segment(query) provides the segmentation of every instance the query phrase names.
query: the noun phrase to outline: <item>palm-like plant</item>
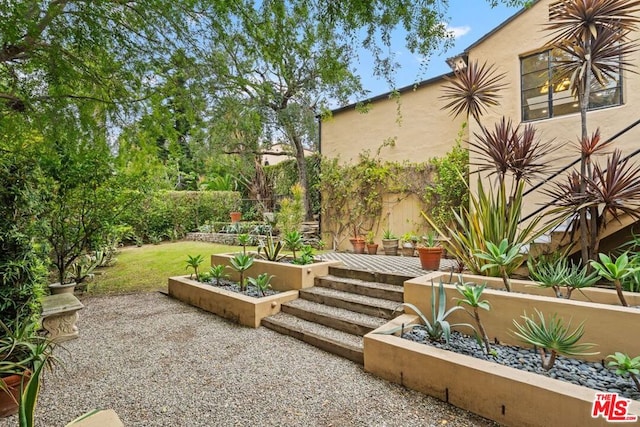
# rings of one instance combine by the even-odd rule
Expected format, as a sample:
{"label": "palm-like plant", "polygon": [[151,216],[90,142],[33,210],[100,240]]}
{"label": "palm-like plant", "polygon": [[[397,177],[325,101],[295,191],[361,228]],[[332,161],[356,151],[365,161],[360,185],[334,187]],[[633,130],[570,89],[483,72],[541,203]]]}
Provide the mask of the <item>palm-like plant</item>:
{"label": "palm-like plant", "polygon": [[240,245],[242,246],[243,250],[243,254],[247,255],[246,254],[246,248],[251,242],[251,237],[249,234],[243,233],[244,234],[239,234],[237,238]]}
{"label": "palm-like plant", "polygon": [[[589,108],[590,96],[593,80],[602,85],[608,81],[616,78],[621,69],[628,69],[631,65],[625,58],[639,46],[629,38],[630,33],[635,30],[640,22],[637,13],[640,9],[640,0],[576,0],[565,2],[556,15],[546,26],[552,37],[549,47],[558,53],[556,63],[556,79],[569,79],[571,91],[579,100],[581,117],[581,158],[577,192],[574,185],[557,187],[554,196],[560,199],[559,210],[565,209],[577,214],[573,229],[579,229],[582,260],[585,265],[596,257],[601,228],[605,226],[596,205],[584,203],[592,189],[590,183],[596,182],[595,170],[591,166],[591,155],[596,152],[592,148],[599,143],[594,137],[589,145],[584,143],[589,140],[587,124],[587,112]],[[607,170],[623,170],[626,165],[612,164]],[[574,192],[562,195],[563,190]]]}
{"label": "palm-like plant", "polygon": [[302,249],[303,245],[303,241],[302,234],[296,230],[286,233],[283,238],[283,241],[286,248],[292,251],[294,260],[296,257],[296,251]]}
{"label": "palm-like plant", "polygon": [[458,298],[458,306],[465,304],[470,306],[473,310],[473,316],[478,328],[478,332],[485,345],[486,354],[490,354],[491,350],[488,337],[480,318],[479,311],[481,309],[488,311],[490,310],[490,303],[486,300],[482,300],[481,297],[486,285],[478,285],[470,283],[465,283],[461,281],[463,284],[457,284],[456,288],[463,298]]}
{"label": "palm-like plant", "polygon": [[597,354],[597,352],[586,352],[595,345],[588,343],[577,344],[584,334],[584,321],[574,331],[570,331],[571,319],[566,326],[554,313],[548,321],[540,311],[535,310],[538,318],[538,322],[532,317],[528,317],[526,312],[521,317],[524,322],[521,326],[514,318],[513,323],[517,331],[511,331],[523,341],[536,347],[541,357],[542,362],[542,366],[546,371],[552,368],[558,354],[569,356],[584,356]]}
{"label": "palm-like plant", "polygon": [[456,70],[453,78],[445,77],[448,83],[443,89],[444,93],[440,98],[450,102],[442,108],[451,110],[452,114],[456,116],[463,113],[467,117],[472,116],[479,124],[480,116],[490,108],[499,105],[499,91],[507,86],[503,81],[505,77],[505,73],[498,73],[494,65],[488,65],[485,63],[480,66],[477,61],[473,61],[466,68],[462,69]]}
{"label": "palm-like plant", "polygon": [[[186,262],[186,269],[192,268],[194,271],[196,278],[197,281],[199,281],[199,266],[203,263],[204,259],[202,255],[198,254],[199,255],[195,256],[188,255],[188,258]],[[190,274],[190,278],[192,277]]]}
{"label": "palm-like plant", "polygon": [[228,266],[224,265],[220,264],[221,265],[216,265],[211,267],[209,273],[211,277],[211,278],[215,279],[216,286],[220,286],[220,280],[228,277],[228,274],[224,273]]}

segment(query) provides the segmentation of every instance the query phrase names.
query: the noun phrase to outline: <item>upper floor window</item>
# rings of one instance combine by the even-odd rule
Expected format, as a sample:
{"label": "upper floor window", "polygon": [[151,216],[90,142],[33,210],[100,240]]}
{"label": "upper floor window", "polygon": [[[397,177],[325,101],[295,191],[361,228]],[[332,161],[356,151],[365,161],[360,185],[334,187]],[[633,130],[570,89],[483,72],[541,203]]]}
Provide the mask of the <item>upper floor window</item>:
{"label": "upper floor window", "polygon": [[[578,99],[572,96],[569,87],[571,81],[567,78],[561,81],[554,77],[554,62],[562,52],[548,50],[521,58],[522,121],[527,121],[543,119],[573,113],[580,111]],[[622,80],[619,72],[617,78],[611,80],[604,86],[600,85],[597,80],[592,79],[589,109],[595,109],[622,104]]]}

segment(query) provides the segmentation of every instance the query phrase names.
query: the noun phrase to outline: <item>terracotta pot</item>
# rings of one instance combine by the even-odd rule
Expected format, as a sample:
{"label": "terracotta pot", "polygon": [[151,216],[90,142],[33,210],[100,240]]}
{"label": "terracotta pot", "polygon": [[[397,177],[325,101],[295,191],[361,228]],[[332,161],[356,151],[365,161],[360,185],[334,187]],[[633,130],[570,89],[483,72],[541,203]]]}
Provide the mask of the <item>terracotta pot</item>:
{"label": "terracotta pot", "polygon": [[60,294],[69,293],[73,294],[75,290],[76,284],[75,282],[64,284],[58,282],[49,285],[49,289],[52,295]]}
{"label": "terracotta pot", "polygon": [[438,270],[440,267],[440,263],[442,255],[443,248],[439,247],[418,247],[418,253],[421,264],[421,268],[425,270]]}
{"label": "terracotta pot", "polygon": [[373,255],[377,254],[378,246],[378,244],[374,244],[376,243],[372,244],[367,244],[367,250],[368,254]]}
{"label": "terracotta pot", "polygon": [[382,239],[382,242],[385,255],[389,255],[396,256],[397,254],[399,242],[398,239]]}
{"label": "terracotta pot", "polygon": [[230,212],[230,214],[231,222],[234,223],[239,222],[241,219],[241,212],[233,211],[235,212]]}
{"label": "terracotta pot", "polygon": [[[0,388],[0,418],[4,418],[12,415],[18,413],[18,405],[20,394],[20,387],[23,376],[15,374],[0,378],[6,385],[7,389]],[[28,373],[25,379],[25,381],[28,381]]]}
{"label": "terracotta pot", "polygon": [[364,253],[365,245],[365,240],[362,238],[349,238],[350,241],[353,246],[353,252],[357,254],[362,254]]}

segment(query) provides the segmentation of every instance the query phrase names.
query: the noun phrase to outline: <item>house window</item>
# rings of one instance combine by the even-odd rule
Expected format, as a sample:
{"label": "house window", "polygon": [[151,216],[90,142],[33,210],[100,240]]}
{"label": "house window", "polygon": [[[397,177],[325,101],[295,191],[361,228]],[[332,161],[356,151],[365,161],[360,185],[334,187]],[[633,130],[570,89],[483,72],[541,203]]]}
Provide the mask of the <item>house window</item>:
{"label": "house window", "polygon": [[[571,81],[567,78],[561,81],[554,77],[554,62],[562,52],[548,50],[521,58],[522,121],[538,120],[578,112],[580,111],[578,99],[572,96],[569,87]],[[612,79],[602,86],[593,78],[591,88],[589,109],[595,109],[618,105],[622,103],[621,77],[620,72],[616,79]]]}

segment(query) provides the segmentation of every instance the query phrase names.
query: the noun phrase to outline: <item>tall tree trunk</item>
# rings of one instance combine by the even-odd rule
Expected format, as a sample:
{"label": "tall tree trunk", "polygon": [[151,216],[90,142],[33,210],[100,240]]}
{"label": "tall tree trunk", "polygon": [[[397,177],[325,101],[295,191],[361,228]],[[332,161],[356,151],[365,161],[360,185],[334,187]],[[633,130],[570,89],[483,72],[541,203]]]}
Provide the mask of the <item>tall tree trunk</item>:
{"label": "tall tree trunk", "polygon": [[[587,119],[587,113],[589,105],[591,77],[591,62],[590,58],[591,44],[589,39],[586,47],[588,52],[587,59],[585,66],[586,70],[583,85],[579,88],[581,127],[581,136],[583,140],[588,138]],[[581,254],[583,265],[590,265],[589,261],[593,258],[591,242],[587,217],[587,208],[582,208],[579,212],[580,236]],[[587,175],[587,163],[588,159],[586,154],[581,150],[581,161],[580,196],[583,197],[586,193],[586,186],[587,178],[592,178]],[[595,218],[591,218],[589,226],[593,227],[595,223]]]}

